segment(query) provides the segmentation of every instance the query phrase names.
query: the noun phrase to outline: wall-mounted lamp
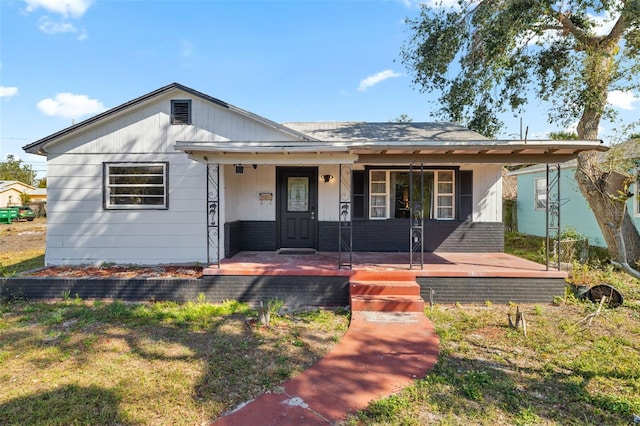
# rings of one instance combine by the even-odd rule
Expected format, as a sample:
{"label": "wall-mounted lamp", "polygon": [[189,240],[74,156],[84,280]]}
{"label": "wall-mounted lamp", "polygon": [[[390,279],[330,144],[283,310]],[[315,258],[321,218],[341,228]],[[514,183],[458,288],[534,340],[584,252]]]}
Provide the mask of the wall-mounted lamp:
{"label": "wall-mounted lamp", "polygon": [[322,180],[326,183],[333,179],[333,176],[329,174],[325,174],[320,176]]}
{"label": "wall-mounted lamp", "polygon": [[239,164],[240,165],[235,165],[235,173],[238,174],[243,174],[244,170],[244,169],[243,165]]}

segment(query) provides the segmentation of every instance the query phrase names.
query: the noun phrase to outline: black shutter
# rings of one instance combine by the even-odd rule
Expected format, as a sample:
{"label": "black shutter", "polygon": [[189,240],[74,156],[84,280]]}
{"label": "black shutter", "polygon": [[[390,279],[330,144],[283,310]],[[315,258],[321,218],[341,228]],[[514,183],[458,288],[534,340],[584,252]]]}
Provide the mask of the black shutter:
{"label": "black shutter", "polygon": [[458,197],[458,221],[472,221],[473,201],[473,171],[460,171],[458,180],[459,184]]}
{"label": "black shutter", "polygon": [[354,170],[352,173],[352,186],[353,208],[353,218],[364,218],[366,209],[365,206],[365,171],[359,170]]}

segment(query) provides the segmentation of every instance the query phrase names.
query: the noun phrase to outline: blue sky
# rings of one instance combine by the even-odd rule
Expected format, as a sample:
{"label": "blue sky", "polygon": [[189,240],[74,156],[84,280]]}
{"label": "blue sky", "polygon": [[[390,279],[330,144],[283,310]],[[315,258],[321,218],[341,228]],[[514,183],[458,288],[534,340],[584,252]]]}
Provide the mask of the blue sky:
{"label": "blue sky", "polygon": [[[418,17],[419,9],[414,0],[284,1],[198,0],[0,0],[0,159],[11,153],[31,164],[44,176],[45,158],[25,154],[21,147],[84,119],[173,82],[180,83],[275,121],[390,121],[404,113],[416,121],[433,121],[438,94],[421,94],[411,83],[411,75],[400,62],[400,48],[411,37],[404,19]],[[557,129],[547,124],[544,110],[532,104],[522,119],[532,138]],[[637,120],[640,101],[628,95],[620,110],[623,121]],[[516,138],[520,129],[520,119],[509,114],[505,119],[507,126],[501,137]]]}

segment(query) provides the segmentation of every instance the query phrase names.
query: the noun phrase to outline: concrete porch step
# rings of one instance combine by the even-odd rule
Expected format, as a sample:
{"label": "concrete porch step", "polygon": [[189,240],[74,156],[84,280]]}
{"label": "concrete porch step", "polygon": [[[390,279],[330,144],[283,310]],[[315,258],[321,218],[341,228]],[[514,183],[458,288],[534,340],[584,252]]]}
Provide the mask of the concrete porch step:
{"label": "concrete porch step", "polygon": [[404,295],[413,296],[420,296],[420,285],[415,281],[372,281],[350,280],[350,293],[352,296],[357,295],[391,295],[400,296]]}
{"label": "concrete porch step", "polygon": [[367,311],[390,312],[424,312],[425,301],[419,296],[402,295],[398,296],[388,295],[351,295],[351,311]]}
{"label": "concrete porch step", "polygon": [[425,303],[420,294],[420,287],[415,278],[408,274],[390,274],[382,272],[377,274],[361,274],[350,278],[350,300],[352,312],[357,311],[402,312],[424,312]]}

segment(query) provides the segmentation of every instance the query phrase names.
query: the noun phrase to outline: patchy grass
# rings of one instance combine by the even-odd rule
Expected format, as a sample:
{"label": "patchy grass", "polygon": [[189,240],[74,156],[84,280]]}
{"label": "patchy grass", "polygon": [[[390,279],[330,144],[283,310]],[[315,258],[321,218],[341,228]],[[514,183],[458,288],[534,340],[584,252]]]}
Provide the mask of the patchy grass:
{"label": "patchy grass", "polygon": [[[435,368],[423,379],[390,398],[372,402],[368,408],[352,416],[344,423],[349,426],[364,425],[599,425],[625,425],[637,423],[640,412],[640,281],[617,271],[594,258],[589,265],[575,264],[568,283],[578,285],[610,284],[622,293],[625,299],[624,305],[615,309],[605,308],[589,322],[588,317],[596,312],[597,305],[589,301],[577,300],[571,291],[553,304],[521,305],[527,324],[527,335],[508,327],[508,314],[515,315],[515,307],[488,303],[476,306],[465,305],[445,306],[437,305],[426,313],[433,323],[440,338],[440,354]],[[542,239],[513,234],[506,241],[506,251],[535,261],[544,262]]]}
{"label": "patchy grass", "polygon": [[35,250],[25,250],[18,252],[10,252],[0,256],[0,277],[6,277],[15,275],[24,272],[44,267],[44,250],[33,249]]}
{"label": "patchy grass", "polygon": [[86,302],[76,298],[55,303],[4,302],[0,304],[0,381],[3,385],[0,394],[0,424],[162,424],[183,425],[206,424],[240,403],[277,388],[283,381],[307,368],[332,348],[347,329],[348,312],[323,310],[284,314],[272,313],[270,327],[257,326],[257,312],[245,304],[230,302],[220,305],[201,303],[158,303]]}
{"label": "patchy grass", "polygon": [[434,324],[441,339],[441,352],[434,370],[423,379],[390,398],[372,403],[370,407],[347,420],[347,425],[451,425],[466,424],[489,425],[602,425],[624,425],[633,423],[635,415],[640,414],[640,305],[635,304],[613,309],[606,309],[588,325],[583,319],[597,308],[592,302],[576,302],[570,295],[565,303],[558,305],[519,306],[525,313],[528,331],[527,336],[508,327],[507,313],[515,314],[513,306],[437,306],[427,314]]}

